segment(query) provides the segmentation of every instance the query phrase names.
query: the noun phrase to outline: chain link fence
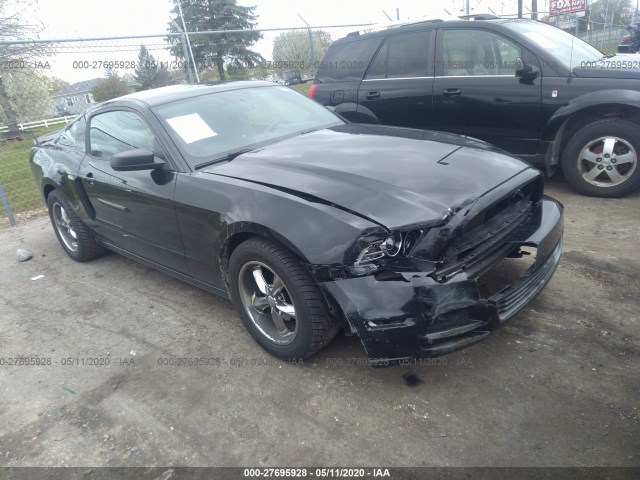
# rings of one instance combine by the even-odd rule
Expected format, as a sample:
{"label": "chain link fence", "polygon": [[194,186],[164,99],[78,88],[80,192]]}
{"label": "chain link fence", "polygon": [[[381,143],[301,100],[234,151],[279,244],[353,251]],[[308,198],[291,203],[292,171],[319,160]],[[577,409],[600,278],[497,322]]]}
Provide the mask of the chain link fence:
{"label": "chain link fence", "polygon": [[[189,33],[188,38],[183,34],[163,34],[122,38],[78,39],[26,42],[0,42],[0,165],[0,227],[46,212],[31,175],[28,159],[35,138],[62,128],[88,107],[103,100],[131,92],[174,84],[249,79],[279,82],[304,93],[308,90],[316,67],[331,42],[368,25],[346,25],[308,28],[261,30],[262,39],[250,48],[262,56],[248,64],[228,62],[221,66],[193,48],[194,63],[181,60],[190,57],[189,48],[203,42],[233,42],[234,31]],[[616,44],[625,32],[622,26],[592,24],[584,31],[578,31],[578,36],[599,47]],[[28,60],[15,55],[6,56],[2,53],[19,51],[23,45],[30,55]],[[556,25],[561,26],[561,19],[556,17]]]}
{"label": "chain link fence", "polygon": [[[260,54],[249,63],[225,61],[222,67],[208,56],[198,54],[196,43],[224,41],[228,52],[241,47],[241,43],[234,44],[233,32],[195,32],[188,35],[180,34],[166,34],[84,40],[75,39],[27,42],[0,42],[0,228],[46,212],[31,175],[28,159],[35,138],[63,128],[85,109],[103,100],[132,92],[175,84],[216,82],[223,80],[267,80],[285,84],[306,94],[316,67],[331,42],[364,25],[340,25],[326,27],[261,30],[261,39],[249,49]],[[28,59],[4,53],[22,50],[29,52]],[[182,60],[189,57],[192,45],[194,62]]]}
{"label": "chain link fence", "polygon": [[548,23],[566,31],[574,35],[608,54],[616,53],[622,37],[628,34],[627,26],[620,23],[596,21],[590,16],[582,12],[578,14],[574,13],[552,15],[550,12],[538,12],[537,16],[544,22]]}

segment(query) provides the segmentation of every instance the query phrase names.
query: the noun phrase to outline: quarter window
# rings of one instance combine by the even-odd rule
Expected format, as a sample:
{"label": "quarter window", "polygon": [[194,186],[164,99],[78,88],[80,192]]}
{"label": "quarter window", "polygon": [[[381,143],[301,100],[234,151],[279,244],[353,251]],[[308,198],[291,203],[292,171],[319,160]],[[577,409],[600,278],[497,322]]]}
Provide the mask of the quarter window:
{"label": "quarter window", "polygon": [[154,135],[142,118],[138,114],[128,111],[111,111],[92,117],[90,125],[90,146],[92,155],[98,157],[110,157],[118,153],[134,149],[142,149],[154,151]]}
{"label": "quarter window", "polygon": [[427,31],[390,36],[385,42],[372,62],[366,79],[423,77],[431,75],[431,66],[429,60],[429,43],[431,32]]}
{"label": "quarter window", "polygon": [[520,47],[509,40],[492,32],[481,30],[458,30],[448,29],[443,31],[443,49],[442,68],[445,76],[509,75],[514,76],[516,68],[516,59],[522,56],[522,51]]}
{"label": "quarter window", "polygon": [[57,143],[64,146],[85,152],[85,143],[86,121],[84,115],[76,120],[66,128],[58,138]]}

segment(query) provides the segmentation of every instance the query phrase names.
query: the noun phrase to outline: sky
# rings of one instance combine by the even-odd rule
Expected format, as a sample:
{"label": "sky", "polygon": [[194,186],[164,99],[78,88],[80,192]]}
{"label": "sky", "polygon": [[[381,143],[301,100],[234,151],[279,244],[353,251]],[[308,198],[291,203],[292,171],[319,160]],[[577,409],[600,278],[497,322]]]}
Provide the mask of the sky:
{"label": "sky", "polygon": [[[21,15],[27,15],[40,25],[39,39],[48,39],[159,34],[166,32],[172,6],[172,0],[33,0],[35,8],[25,7]],[[413,0],[329,0],[298,2],[275,0],[238,0],[239,5],[256,6],[255,13],[258,17],[257,28],[287,28],[305,26],[298,14],[313,26],[339,25],[389,22],[384,12],[395,20],[397,7],[402,19],[414,19],[427,15],[442,15],[447,11],[454,15],[464,14],[465,0],[432,0],[421,2]],[[107,61],[119,59],[124,57],[113,58],[113,53],[98,47],[92,52],[83,52],[81,48],[69,46],[66,54],[51,58],[49,73],[70,82],[103,76],[104,70],[77,68],[78,62],[99,58]],[[513,14],[517,8],[516,0],[469,0],[471,12],[482,13]],[[160,49],[161,39],[130,41],[125,46],[131,50],[123,56],[135,60],[140,43],[144,43],[158,49],[160,55],[165,55]],[[265,32],[264,39],[253,48],[267,59],[271,58],[272,40],[279,32]],[[335,40],[356,28],[329,30]],[[539,0],[541,11],[548,2]]]}

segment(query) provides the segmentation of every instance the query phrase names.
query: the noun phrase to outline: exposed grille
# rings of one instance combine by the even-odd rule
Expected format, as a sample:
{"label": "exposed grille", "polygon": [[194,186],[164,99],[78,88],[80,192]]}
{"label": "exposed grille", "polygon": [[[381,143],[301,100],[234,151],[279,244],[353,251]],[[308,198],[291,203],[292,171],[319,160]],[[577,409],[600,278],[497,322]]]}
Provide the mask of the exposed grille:
{"label": "exposed grille", "polygon": [[502,292],[489,299],[490,302],[495,299],[499,319],[505,321],[518,311],[530,300],[542,290],[552,276],[559,261],[562,249],[562,240],[560,240],[551,254],[542,267],[530,276],[526,276],[519,282],[508,288]]}
{"label": "exposed grille", "polygon": [[541,185],[539,181],[533,181],[498,201],[478,214],[457,233],[457,238],[446,251],[443,260],[443,265],[439,272],[440,275],[446,276],[462,267],[467,268],[480,259],[488,256],[495,250],[504,244],[504,240],[516,231],[525,221],[531,213],[540,197]]}

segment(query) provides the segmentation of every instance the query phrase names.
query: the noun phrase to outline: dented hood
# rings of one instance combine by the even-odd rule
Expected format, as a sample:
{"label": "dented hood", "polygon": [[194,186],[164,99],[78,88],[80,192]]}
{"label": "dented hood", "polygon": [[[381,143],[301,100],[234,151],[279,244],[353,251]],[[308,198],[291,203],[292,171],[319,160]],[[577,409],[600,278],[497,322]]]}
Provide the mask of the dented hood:
{"label": "dented hood", "polygon": [[307,199],[328,202],[340,208],[356,213],[390,229],[412,225],[428,224],[441,221],[450,210],[476,199],[529,167],[523,162],[499,152],[483,142],[445,133],[379,126],[350,124],[296,136],[236,157],[233,161],[208,167],[201,172],[250,181],[295,194]]}

